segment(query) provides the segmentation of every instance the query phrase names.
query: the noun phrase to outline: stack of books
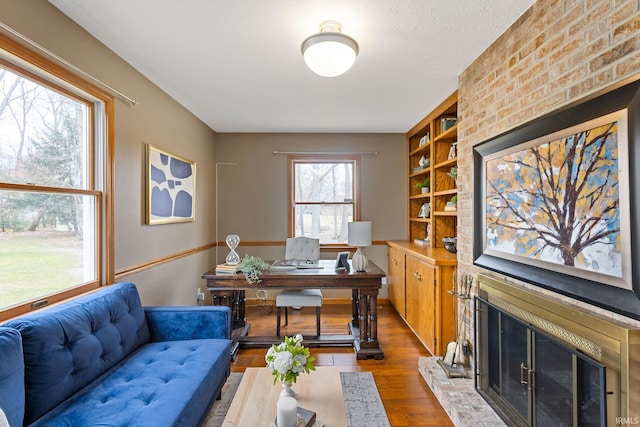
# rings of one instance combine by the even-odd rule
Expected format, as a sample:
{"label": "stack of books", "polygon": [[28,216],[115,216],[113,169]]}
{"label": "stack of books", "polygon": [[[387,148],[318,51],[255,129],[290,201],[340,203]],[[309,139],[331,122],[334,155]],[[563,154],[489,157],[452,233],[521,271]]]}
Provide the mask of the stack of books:
{"label": "stack of books", "polygon": [[[298,425],[301,425],[305,427],[313,427],[316,423],[316,413],[310,410],[305,409],[298,406]],[[299,422],[302,421],[302,423]]]}
{"label": "stack of books", "polygon": [[216,274],[235,274],[239,272],[239,264],[234,265],[230,265],[230,264],[225,263],[223,264],[218,264],[216,267]]}

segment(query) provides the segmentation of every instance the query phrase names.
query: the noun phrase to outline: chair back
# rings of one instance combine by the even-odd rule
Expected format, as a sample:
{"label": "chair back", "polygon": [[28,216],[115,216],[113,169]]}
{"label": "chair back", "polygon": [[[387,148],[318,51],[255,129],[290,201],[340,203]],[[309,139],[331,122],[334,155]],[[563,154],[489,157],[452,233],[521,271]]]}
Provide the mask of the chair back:
{"label": "chair back", "polygon": [[285,259],[306,260],[319,260],[320,256],[320,248],[319,239],[304,237],[296,237],[292,238],[287,238],[285,250]]}

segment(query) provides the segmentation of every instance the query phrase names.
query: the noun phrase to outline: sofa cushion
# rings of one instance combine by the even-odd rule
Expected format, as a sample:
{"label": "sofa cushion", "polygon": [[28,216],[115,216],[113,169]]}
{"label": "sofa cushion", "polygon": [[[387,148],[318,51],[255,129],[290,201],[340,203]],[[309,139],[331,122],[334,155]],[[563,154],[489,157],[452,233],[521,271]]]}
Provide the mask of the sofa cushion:
{"label": "sofa cushion", "polygon": [[7,418],[0,417],[0,427],[4,425],[5,418],[9,426],[22,426],[24,411],[24,399],[25,395],[24,384],[24,367],[21,336],[17,330],[9,328],[0,327],[0,386],[0,414]]}
{"label": "sofa cushion", "polygon": [[137,290],[132,283],[123,283],[106,287],[92,293],[62,304],[37,311],[8,322],[5,326],[18,329],[22,336],[25,366],[26,409],[25,422],[30,423],[52,409],[118,363],[149,340],[149,332]]}
{"label": "sofa cushion", "polygon": [[143,426],[155,427],[160,425],[195,426],[200,424],[210,403],[217,395],[228,375],[230,364],[230,340],[207,339],[163,342],[146,344],[124,361],[95,381],[86,388],[40,419],[33,426],[69,427],[76,426]]}
{"label": "sofa cushion", "polygon": [[218,306],[158,306],[150,307],[144,307],[147,323],[150,333],[150,342],[215,338],[226,339],[231,338],[231,311],[228,307]]}

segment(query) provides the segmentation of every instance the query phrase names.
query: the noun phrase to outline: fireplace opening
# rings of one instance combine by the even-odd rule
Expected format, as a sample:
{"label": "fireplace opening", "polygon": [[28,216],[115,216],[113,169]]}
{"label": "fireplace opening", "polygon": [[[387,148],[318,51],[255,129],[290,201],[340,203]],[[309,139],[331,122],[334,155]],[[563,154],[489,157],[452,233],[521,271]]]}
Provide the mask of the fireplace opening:
{"label": "fireplace opening", "polygon": [[576,425],[588,427],[606,426],[606,390],[605,367],[589,357],[559,342],[538,329],[526,324],[480,298],[476,298],[476,312],[479,319],[479,339],[486,342],[486,367],[480,367],[480,372],[486,372],[487,381],[480,382],[478,390],[510,424],[522,426],[539,426],[570,427]]}
{"label": "fireplace opening", "polygon": [[636,419],[640,414],[640,360],[640,329],[621,320],[615,321],[580,310],[563,302],[482,274],[478,278],[479,287],[475,300],[475,388],[509,426],[584,426],[588,427],[616,425],[616,419]]}

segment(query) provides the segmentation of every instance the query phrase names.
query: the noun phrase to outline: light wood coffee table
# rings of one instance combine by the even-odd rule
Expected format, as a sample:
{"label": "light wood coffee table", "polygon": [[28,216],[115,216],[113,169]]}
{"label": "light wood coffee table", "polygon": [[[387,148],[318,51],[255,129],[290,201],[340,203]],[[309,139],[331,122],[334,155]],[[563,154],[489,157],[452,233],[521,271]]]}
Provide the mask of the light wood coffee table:
{"label": "light wood coffee table", "polygon": [[[282,388],[281,384],[273,384],[273,377],[268,368],[247,368],[243,376],[223,423],[225,427],[235,426],[244,427],[266,427],[276,416],[277,404]],[[333,427],[347,426],[346,414],[339,369],[335,367],[318,367],[309,374],[301,374],[292,388],[296,393],[297,406],[316,412],[316,420]]]}

